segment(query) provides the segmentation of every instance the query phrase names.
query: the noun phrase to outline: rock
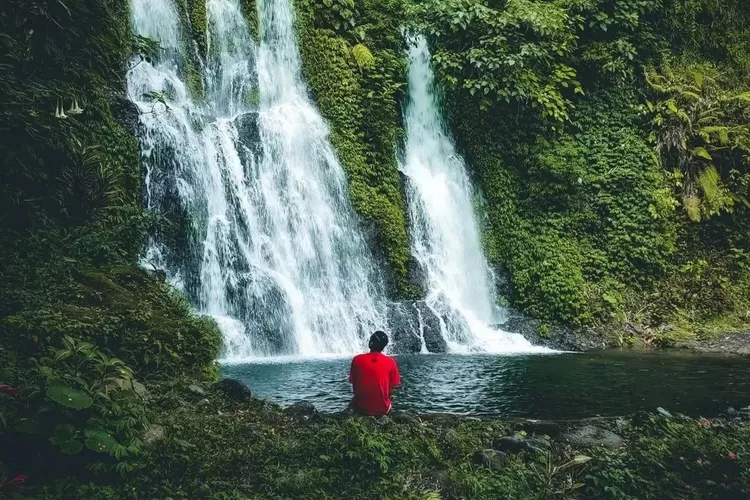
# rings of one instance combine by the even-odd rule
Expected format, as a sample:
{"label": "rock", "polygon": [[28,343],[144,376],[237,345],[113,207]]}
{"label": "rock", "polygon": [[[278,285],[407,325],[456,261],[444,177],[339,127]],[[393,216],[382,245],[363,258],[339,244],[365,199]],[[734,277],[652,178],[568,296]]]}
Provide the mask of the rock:
{"label": "rock", "polygon": [[234,124],[237,129],[239,137],[243,144],[247,146],[254,146],[260,144],[260,133],[258,125],[258,119],[259,115],[257,111],[251,111],[238,115],[234,120]]}
{"label": "rock", "polygon": [[437,425],[450,426],[454,426],[460,422],[460,417],[457,415],[449,413],[439,413],[429,413],[421,415],[422,419],[433,423]]}
{"label": "rock", "polygon": [[681,348],[686,348],[698,352],[716,352],[735,355],[750,355],[750,332],[745,333],[739,333],[725,334],[715,338],[704,340],[682,342],[678,342],[674,347]]}
{"label": "rock", "polygon": [[671,413],[661,407],[657,407],[656,411],[657,411],[658,414],[664,417],[669,419],[673,418]]}
{"label": "rock", "polygon": [[421,351],[421,339],[419,335],[419,327],[412,304],[408,302],[398,302],[396,303],[390,303],[388,307],[388,323],[391,334],[391,344],[390,351],[397,353],[417,353]]}
{"label": "rock", "polygon": [[207,399],[201,399],[196,405],[196,409],[199,409],[208,408],[211,406],[211,402]]}
{"label": "rock", "polygon": [[381,426],[385,426],[391,423],[392,423],[392,419],[388,416],[386,415],[380,416],[382,417],[377,418],[376,423]]}
{"label": "rock", "polygon": [[251,422],[246,425],[247,432],[250,438],[258,438],[261,436],[262,432],[262,428],[260,424],[253,422]]}
{"label": "rock", "polygon": [[141,383],[137,381],[134,380],[132,383],[133,389],[135,393],[139,396],[144,399],[148,397],[148,391],[145,386]]}
{"label": "rock", "polygon": [[402,424],[418,424],[419,422],[417,417],[411,413],[404,411],[393,411],[389,414],[394,422]]}
{"label": "rock", "polygon": [[518,435],[514,435],[512,436],[504,436],[494,441],[493,446],[500,450],[505,452],[516,453],[527,450],[529,446],[522,436]]}
{"label": "rock", "polygon": [[542,437],[538,437],[534,436],[536,437],[531,437],[526,440],[527,447],[540,451],[545,451],[550,449],[551,445],[550,441]]}
{"label": "rock", "polygon": [[188,388],[189,391],[195,394],[201,396],[205,396],[206,394],[206,390],[201,387],[195,384],[191,384]]}
{"label": "rock", "polygon": [[404,301],[389,303],[388,314],[388,322],[392,338],[392,352],[399,353],[417,353],[422,351],[422,335],[424,338],[424,343],[427,350],[432,353],[442,353],[447,351],[447,344],[442,335],[440,324],[440,317],[423,301]]}
{"label": "rock", "polygon": [[149,426],[144,434],[143,440],[145,444],[150,446],[165,440],[166,438],[166,432],[164,427],[160,425],[153,424]]}
{"label": "rock", "polygon": [[569,431],[562,436],[563,440],[568,442],[574,446],[587,447],[600,446],[611,449],[617,448],[621,446],[623,442],[622,438],[616,434],[608,430],[591,425],[586,425]]}
{"label": "rock", "polygon": [[251,389],[245,384],[237,380],[226,378],[215,383],[211,388],[222,393],[233,402],[241,404],[251,401],[252,397]]}
{"label": "rock", "polygon": [[504,323],[494,326],[505,331],[520,334],[533,344],[545,346],[556,350],[577,351],[586,351],[607,348],[607,343],[603,334],[590,329],[581,329],[575,330],[558,325],[548,325],[540,321],[527,317],[515,310],[510,309],[506,311],[508,315]]}
{"label": "rock", "polygon": [[475,464],[486,468],[497,469],[501,467],[504,463],[507,455],[501,451],[499,451],[492,449],[481,449],[474,453],[472,459]]}
{"label": "rock", "polygon": [[294,404],[286,408],[284,412],[296,422],[299,423],[311,423],[319,417],[318,411],[312,403],[302,401]]}

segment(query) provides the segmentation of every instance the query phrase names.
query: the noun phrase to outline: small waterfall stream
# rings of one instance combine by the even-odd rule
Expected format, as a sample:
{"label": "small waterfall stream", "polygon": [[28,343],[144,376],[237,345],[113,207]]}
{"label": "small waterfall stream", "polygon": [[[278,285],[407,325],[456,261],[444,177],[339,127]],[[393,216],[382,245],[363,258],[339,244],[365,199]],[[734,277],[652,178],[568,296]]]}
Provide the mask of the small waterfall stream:
{"label": "small waterfall stream", "polygon": [[427,305],[440,319],[440,330],[451,352],[483,351],[496,353],[541,351],[546,349],[534,347],[522,336],[493,329],[488,325],[502,321],[502,310],[497,306],[491,273],[481,247],[481,241],[472,206],[473,191],[465,166],[443,124],[435,94],[434,78],[430,64],[430,55],[425,37],[417,36],[409,40],[408,58],[409,62],[407,101],[404,115],[406,142],[400,168],[407,178],[407,198],[409,215],[412,225],[412,252],[426,275]]}
{"label": "small waterfall stream", "polygon": [[258,46],[251,37],[238,0],[207,0],[209,44],[204,77],[205,99],[190,95],[186,70],[192,45],[173,0],[132,0],[132,20],[135,33],[158,40],[163,50],[157,61],[138,63],[128,75],[129,96],[141,111],[141,142],[146,173],[147,208],[172,219],[183,213],[182,246],[169,245],[165,235],[153,235],[143,263],[167,270],[169,279],[188,296],[200,312],[214,316],[225,336],[225,359],[243,359],[277,355],[315,355],[351,353],[362,349],[371,330],[386,327],[385,302],[380,281],[349,204],[345,176],[328,139],[328,128],[310,99],[301,77],[300,58],[293,28],[292,0],[258,0],[262,38]]}

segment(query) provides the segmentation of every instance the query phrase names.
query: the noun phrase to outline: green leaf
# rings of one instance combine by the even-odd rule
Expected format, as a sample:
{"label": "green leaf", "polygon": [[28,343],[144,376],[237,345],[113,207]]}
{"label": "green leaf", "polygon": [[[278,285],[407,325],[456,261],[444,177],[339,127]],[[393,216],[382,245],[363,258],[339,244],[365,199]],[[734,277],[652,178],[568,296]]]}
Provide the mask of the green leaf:
{"label": "green leaf", "polygon": [[60,443],[72,440],[76,433],[76,429],[73,425],[69,424],[58,424],[55,429],[54,436],[53,438],[55,442]]}
{"label": "green leaf", "polygon": [[703,147],[696,147],[691,150],[691,154],[710,161],[712,160],[712,158],[708,151]]}
{"label": "green leaf", "polygon": [[93,403],[93,399],[87,394],[79,390],[60,385],[54,385],[47,388],[46,395],[52,400],[66,407],[78,410],[89,408]]}
{"label": "green leaf", "polygon": [[70,440],[60,443],[55,443],[58,447],[63,453],[72,455],[77,454],[81,452],[83,448],[83,444],[78,440]]}
{"label": "green leaf", "polygon": [[109,453],[117,443],[106,431],[99,429],[86,429],[85,432],[86,439],[85,443],[88,448],[94,451],[102,453]]}
{"label": "green leaf", "polygon": [[588,456],[582,455],[577,455],[569,462],[573,465],[579,465],[587,462],[591,460],[592,458]]}

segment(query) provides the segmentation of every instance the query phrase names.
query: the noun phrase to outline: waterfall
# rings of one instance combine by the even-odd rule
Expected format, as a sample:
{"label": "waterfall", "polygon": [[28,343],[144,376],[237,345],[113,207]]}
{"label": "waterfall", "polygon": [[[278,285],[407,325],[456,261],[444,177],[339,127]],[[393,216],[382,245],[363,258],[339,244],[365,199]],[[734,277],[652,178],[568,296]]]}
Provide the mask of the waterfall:
{"label": "waterfall", "polygon": [[409,40],[408,57],[409,62],[407,99],[404,115],[406,142],[399,169],[407,176],[406,190],[409,215],[412,226],[412,252],[426,276],[427,305],[440,319],[440,329],[450,351],[459,352],[483,351],[488,352],[528,352],[545,350],[533,346],[522,336],[492,329],[489,325],[502,321],[502,311],[496,304],[492,275],[482,251],[480,237],[472,206],[473,189],[464,164],[442,122],[435,95],[434,78],[430,64],[430,54],[424,36],[417,36]]}
{"label": "waterfall", "polygon": [[[329,129],[311,100],[301,76],[300,56],[294,32],[291,0],[257,0],[262,37],[259,44],[252,39],[238,0],[207,0],[208,54],[204,62],[196,54],[175,0],[132,0],[132,23],[136,34],[158,40],[162,50],[157,60],[135,62],[128,76],[128,95],[140,111],[140,139],[146,174],[146,203],[149,210],[178,222],[170,234],[153,234],[142,263],[166,270],[169,280],[186,294],[199,312],[215,317],[224,335],[224,359],[243,359],[277,355],[315,355],[351,353],[362,349],[371,330],[386,326],[385,300],[378,275],[349,203],[345,175],[328,139]],[[189,83],[190,67],[202,69],[204,92],[200,97]]]}

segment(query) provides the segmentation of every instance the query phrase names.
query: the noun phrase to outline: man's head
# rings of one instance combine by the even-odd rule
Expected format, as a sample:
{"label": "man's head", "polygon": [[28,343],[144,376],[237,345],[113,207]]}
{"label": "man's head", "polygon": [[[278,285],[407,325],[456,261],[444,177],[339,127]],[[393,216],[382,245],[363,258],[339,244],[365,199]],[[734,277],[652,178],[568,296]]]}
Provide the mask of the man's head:
{"label": "man's head", "polygon": [[371,335],[369,342],[369,347],[371,351],[378,352],[382,352],[385,348],[389,341],[388,337],[385,332],[381,331],[377,331]]}

